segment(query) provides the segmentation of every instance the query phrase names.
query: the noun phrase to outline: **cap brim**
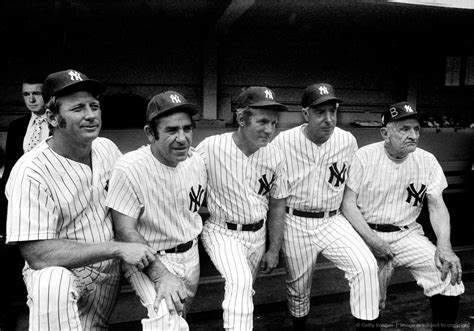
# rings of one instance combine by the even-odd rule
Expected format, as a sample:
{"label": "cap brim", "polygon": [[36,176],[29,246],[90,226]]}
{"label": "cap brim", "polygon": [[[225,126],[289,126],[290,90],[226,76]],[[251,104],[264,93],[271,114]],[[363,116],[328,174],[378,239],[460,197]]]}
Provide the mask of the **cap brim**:
{"label": "cap brim", "polygon": [[288,111],[288,107],[282,104],[272,101],[263,101],[259,102],[249,105],[249,107],[254,108],[271,108],[276,110],[277,111]]}
{"label": "cap brim", "polygon": [[55,93],[54,95],[58,97],[62,96],[78,91],[86,91],[90,92],[94,94],[99,94],[104,92],[105,88],[104,84],[99,81],[91,79],[87,79],[89,80],[79,81],[73,84],[71,84],[60,90]]}
{"label": "cap brim", "polygon": [[393,121],[397,121],[406,119],[410,118],[414,118],[418,120],[420,120],[419,114],[417,113],[407,113],[400,116],[395,119],[390,120]]}
{"label": "cap brim", "polygon": [[148,121],[150,121],[157,117],[162,117],[169,114],[174,112],[183,111],[191,115],[192,116],[196,114],[200,111],[200,108],[193,104],[187,103],[183,103],[167,109],[152,115],[148,119]]}
{"label": "cap brim", "polygon": [[325,96],[327,97],[322,97],[318,98],[316,102],[311,103],[309,106],[316,106],[329,101],[335,101],[341,103],[342,103],[342,100],[336,97],[332,96]]}

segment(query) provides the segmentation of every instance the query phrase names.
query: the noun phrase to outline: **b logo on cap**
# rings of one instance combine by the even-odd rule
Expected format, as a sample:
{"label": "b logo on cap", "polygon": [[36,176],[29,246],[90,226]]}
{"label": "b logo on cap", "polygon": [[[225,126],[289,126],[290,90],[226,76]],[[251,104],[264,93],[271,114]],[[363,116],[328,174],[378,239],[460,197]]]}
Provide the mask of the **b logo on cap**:
{"label": "b logo on cap", "polygon": [[174,94],[172,94],[171,93],[170,98],[173,103],[181,103],[181,101],[178,95]]}
{"label": "b logo on cap", "polygon": [[81,81],[83,80],[79,72],[72,70],[67,73],[70,75],[70,79],[73,81]]}
{"label": "b logo on cap", "polygon": [[268,99],[272,99],[273,101],[273,98],[274,100],[273,95],[271,91],[267,89],[266,91],[265,89],[265,97]]}
{"label": "b logo on cap", "polygon": [[320,95],[327,94],[329,94],[329,92],[326,86],[320,86],[319,89]]}
{"label": "b logo on cap", "polygon": [[414,111],[411,107],[410,105],[405,105],[404,107],[405,111],[409,113],[413,113]]}
{"label": "b logo on cap", "polygon": [[392,118],[395,118],[398,114],[398,112],[395,107],[393,107],[389,109],[390,113]]}

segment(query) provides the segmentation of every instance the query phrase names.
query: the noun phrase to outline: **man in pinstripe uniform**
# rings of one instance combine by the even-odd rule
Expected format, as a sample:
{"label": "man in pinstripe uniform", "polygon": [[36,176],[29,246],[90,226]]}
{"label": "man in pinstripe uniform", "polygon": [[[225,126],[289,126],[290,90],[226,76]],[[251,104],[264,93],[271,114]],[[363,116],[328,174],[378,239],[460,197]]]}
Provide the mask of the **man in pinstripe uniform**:
{"label": "man in pinstripe uniform", "polygon": [[115,160],[120,156],[120,152],[112,142],[103,138],[97,138],[101,127],[101,112],[97,95],[105,89],[100,82],[92,80],[76,70],[66,70],[50,74],[44,82],[44,95],[47,102],[46,116],[53,133],[52,137],[40,143],[37,148],[23,156],[14,167],[6,188],[6,195],[9,200],[7,222],[7,243],[17,243],[26,262],[23,274],[28,293],[28,304],[30,312],[29,325],[30,330],[103,330],[107,328],[107,322],[114,305],[120,278],[118,258],[142,268],[154,259],[155,251],[146,245],[114,242],[112,224],[105,202],[109,177]]}
{"label": "man in pinstripe uniform", "polygon": [[[381,133],[383,141],[368,145],[358,151],[351,167],[344,197],[343,208],[344,213],[372,250],[379,262],[379,276],[381,296],[381,308],[384,307],[388,283],[395,267],[402,266],[407,267],[430,300],[432,311],[433,328],[438,329],[451,324],[451,330],[456,319],[459,297],[465,290],[461,280],[462,273],[460,261],[452,249],[450,241],[450,228],[449,213],[443,201],[442,192],[448,186],[444,174],[436,158],[431,154],[417,147],[420,131],[417,111],[408,102],[400,102],[390,106],[383,114]],[[421,226],[416,220],[421,211],[425,197],[427,201],[430,220],[437,238],[436,248],[424,234]]]}
{"label": "man in pinstripe uniform", "polygon": [[283,249],[287,272],[287,294],[289,310],[292,317],[295,330],[304,330],[310,308],[310,297],[312,278],[318,255],[322,254],[344,272],[350,286],[350,306],[357,326],[365,326],[372,329],[377,327],[378,307],[377,265],[374,257],[364,242],[339,211],[343,195],[347,169],[357,148],[356,140],[351,133],[335,127],[340,99],[336,97],[332,86],[324,82],[306,87],[302,99],[302,114],[307,123],[280,133],[273,142],[285,155],[289,189]]}
{"label": "man in pinstripe uniform", "polygon": [[[208,192],[207,199],[210,217],[204,226],[202,237],[203,245],[214,264],[225,280],[225,293],[222,305],[225,330],[251,330],[253,326],[253,284],[260,265],[262,272],[267,273],[276,267],[279,259],[284,221],[284,213],[286,193],[286,181],[282,155],[275,147],[268,144],[274,133],[278,118],[278,112],[286,110],[286,106],[276,102],[274,92],[265,87],[249,87],[238,96],[237,103],[237,120],[239,127],[236,132],[208,137],[196,148],[205,161],[208,177]],[[269,246],[265,253],[265,242],[267,223],[269,231]]]}
{"label": "man in pinstripe uniform", "polygon": [[154,248],[158,253],[155,260],[143,272],[132,266],[124,264],[125,275],[134,288],[142,303],[147,308],[148,318],[142,320],[143,330],[188,330],[188,325],[182,317],[190,305],[197,289],[200,271],[197,238],[202,230],[202,221],[198,211],[204,196],[207,178],[203,159],[191,148],[192,138],[192,116],[198,112],[198,108],[187,102],[183,96],[172,90],[153,96],[147,107],[147,124],[144,129],[150,144],[125,155],[118,160],[113,170],[107,204],[111,208],[116,232],[120,239],[129,242],[140,242]]}

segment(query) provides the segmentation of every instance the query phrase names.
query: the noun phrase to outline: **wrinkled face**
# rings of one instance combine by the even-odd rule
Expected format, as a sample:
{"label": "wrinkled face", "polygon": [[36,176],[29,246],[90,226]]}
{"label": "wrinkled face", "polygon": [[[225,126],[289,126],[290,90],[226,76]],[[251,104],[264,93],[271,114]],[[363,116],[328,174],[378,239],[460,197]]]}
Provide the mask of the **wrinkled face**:
{"label": "wrinkled face", "polygon": [[385,142],[385,145],[390,155],[398,157],[403,157],[410,153],[415,151],[420,134],[420,125],[418,120],[414,118],[403,120],[388,123],[386,127],[380,129]]}
{"label": "wrinkled face", "polygon": [[308,124],[306,128],[306,132],[309,138],[314,142],[318,144],[321,144],[328,140],[332,134],[337,123],[337,112],[338,104],[334,101],[328,102],[312,107],[312,106],[307,107],[302,110],[303,115]]}
{"label": "wrinkled face", "polygon": [[26,106],[31,112],[36,113],[40,113],[43,108],[44,102],[42,94],[43,84],[33,84],[23,83],[22,88],[22,95]]}
{"label": "wrinkled face", "polygon": [[154,134],[152,129],[149,125],[145,126],[145,132],[151,145],[151,149],[154,156],[162,163],[171,167],[176,167],[178,163],[183,161],[187,158],[189,149],[192,143],[192,138],[193,134],[192,127],[192,121],[190,115],[185,112],[177,112],[161,118],[157,121],[156,134]]}
{"label": "wrinkled face", "polygon": [[47,109],[48,122],[54,127],[53,136],[61,136],[72,142],[92,142],[99,134],[101,127],[101,113],[100,104],[96,97],[90,93],[85,91],[81,91],[57,98],[59,106],[59,112],[56,114]]}
{"label": "wrinkled face", "polygon": [[275,132],[276,126],[278,123],[278,112],[274,110],[270,109],[256,108],[251,108],[250,111],[253,114],[244,120],[244,126],[241,128],[242,132],[249,142],[254,145],[257,149],[265,146],[270,142]]}

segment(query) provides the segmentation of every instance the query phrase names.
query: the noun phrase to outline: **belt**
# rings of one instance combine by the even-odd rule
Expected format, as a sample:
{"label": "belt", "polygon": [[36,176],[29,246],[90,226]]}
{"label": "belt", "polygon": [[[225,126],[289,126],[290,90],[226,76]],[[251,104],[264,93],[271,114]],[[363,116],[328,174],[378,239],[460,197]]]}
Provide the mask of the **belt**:
{"label": "belt", "polygon": [[187,251],[192,248],[194,241],[195,240],[191,240],[183,244],[181,244],[173,248],[168,249],[159,251],[158,253],[161,255],[165,253],[183,253]]}
{"label": "belt", "polygon": [[331,217],[337,214],[339,210],[335,210],[323,212],[310,212],[297,210],[289,207],[286,207],[286,212],[293,215],[301,217],[312,218],[326,218]]}
{"label": "belt", "polygon": [[404,226],[397,226],[389,224],[378,224],[368,223],[369,227],[379,232],[395,232],[403,230],[408,230],[409,228],[410,227],[406,225]]}
{"label": "belt", "polygon": [[227,228],[231,230],[246,231],[250,231],[254,232],[257,231],[262,228],[262,227],[264,223],[264,219],[262,219],[258,222],[253,224],[238,224],[226,222],[227,226]]}

